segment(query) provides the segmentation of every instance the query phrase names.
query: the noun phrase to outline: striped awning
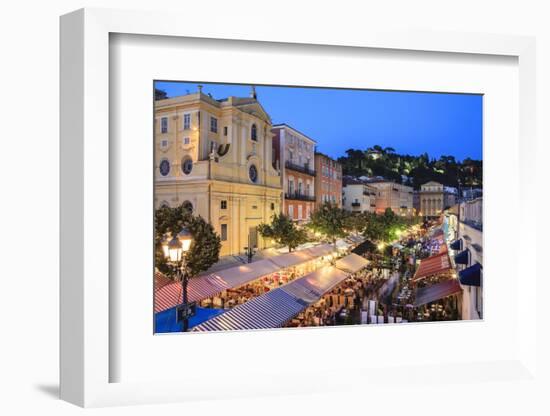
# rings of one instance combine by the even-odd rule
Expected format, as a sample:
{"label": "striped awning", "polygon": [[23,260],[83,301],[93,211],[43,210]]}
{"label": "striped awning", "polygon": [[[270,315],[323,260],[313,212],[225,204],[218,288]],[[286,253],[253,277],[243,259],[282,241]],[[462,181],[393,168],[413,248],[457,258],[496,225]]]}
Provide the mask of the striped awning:
{"label": "striped awning", "polygon": [[415,299],[414,306],[420,306],[428,303],[433,302],[448,296],[458,293],[462,290],[459,283],[456,279],[451,279],[426,287],[417,289]]}
{"label": "striped awning", "polygon": [[[225,290],[239,287],[283,269],[304,263],[333,252],[334,248],[329,243],[315,247],[275,256],[262,260],[229,268],[207,275],[203,275],[190,279],[188,285],[188,297],[190,302],[198,301],[216,296]],[[175,282],[156,271],[155,278],[155,313],[174,307],[182,302],[182,290],[180,282]]]}
{"label": "striped awning", "polygon": [[223,281],[226,288],[235,288],[262,277],[273,273],[279,270],[280,268],[268,259],[258,261],[233,267],[213,273],[213,275]]}
{"label": "striped awning", "polygon": [[435,275],[447,271],[451,269],[451,265],[449,257],[447,251],[421,260],[420,264],[414,275],[413,280],[419,280],[429,276]]}
{"label": "striped awning", "polygon": [[[181,282],[171,280],[159,272],[155,272],[155,279],[154,311],[157,313],[173,307],[183,302],[182,295],[182,286]],[[197,301],[217,295],[228,288],[227,283],[215,275],[207,275],[190,279],[188,285],[188,298],[189,302]]]}
{"label": "striped awning", "polygon": [[282,290],[276,289],[256,298],[255,298],[193,328],[193,331],[199,332],[227,330],[240,330],[263,329],[275,328],[280,327],[297,314],[306,306],[298,301],[298,299]]}
{"label": "striped awning", "polygon": [[236,306],[227,312],[201,324],[194,328],[193,331],[245,330],[274,328],[281,327],[308,306],[318,300],[326,293],[347,278],[348,274],[332,266],[326,266],[258,297],[252,299],[241,305]]}
{"label": "striped awning", "polygon": [[354,273],[362,269],[368,265],[370,262],[363,257],[353,253],[336,261],[336,267],[347,272]]}

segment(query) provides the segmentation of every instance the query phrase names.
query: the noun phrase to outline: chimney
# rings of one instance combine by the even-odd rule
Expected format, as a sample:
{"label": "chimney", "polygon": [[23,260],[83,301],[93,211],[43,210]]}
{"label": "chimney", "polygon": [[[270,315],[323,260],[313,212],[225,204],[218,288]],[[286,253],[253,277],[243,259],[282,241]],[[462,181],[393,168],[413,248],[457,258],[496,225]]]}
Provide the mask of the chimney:
{"label": "chimney", "polygon": [[251,86],[250,98],[258,99],[257,98],[257,94],[255,88],[255,86]]}
{"label": "chimney", "polygon": [[201,94],[202,92],[202,90],[203,86],[199,84],[197,87],[198,89],[198,93]]}

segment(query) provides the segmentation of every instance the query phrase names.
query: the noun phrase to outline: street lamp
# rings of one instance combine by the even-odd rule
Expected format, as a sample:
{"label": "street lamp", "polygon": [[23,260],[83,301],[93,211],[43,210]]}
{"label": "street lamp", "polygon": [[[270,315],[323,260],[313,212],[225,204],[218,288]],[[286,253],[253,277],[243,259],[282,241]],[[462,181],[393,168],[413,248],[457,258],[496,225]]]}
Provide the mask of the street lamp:
{"label": "street lamp", "polygon": [[164,255],[168,263],[172,268],[175,275],[182,284],[182,303],[176,307],[177,321],[183,321],[183,333],[188,330],[189,319],[194,313],[196,306],[195,302],[188,304],[187,289],[189,278],[186,268],[186,260],[185,255],[189,250],[193,240],[192,235],[188,229],[184,227],[178,234],[169,241],[167,237],[163,238],[162,243],[162,247]]}

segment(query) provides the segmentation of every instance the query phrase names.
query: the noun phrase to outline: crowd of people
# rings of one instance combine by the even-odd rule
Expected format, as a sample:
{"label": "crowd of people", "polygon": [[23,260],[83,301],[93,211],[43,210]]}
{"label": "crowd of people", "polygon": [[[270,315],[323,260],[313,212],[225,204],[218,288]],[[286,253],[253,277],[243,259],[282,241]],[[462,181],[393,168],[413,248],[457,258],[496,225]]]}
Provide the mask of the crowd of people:
{"label": "crowd of people", "polygon": [[[369,266],[355,273],[330,291],[322,296],[320,300],[306,308],[285,326],[292,327],[326,326],[368,323],[372,323],[372,316],[376,316],[377,323],[382,316],[384,322],[397,322],[456,319],[458,314],[456,298],[450,297],[418,307],[413,307],[415,289],[437,283],[442,276],[428,277],[419,282],[412,283],[411,278],[414,273],[417,259],[429,256],[440,251],[444,240],[437,235],[428,234],[426,228],[420,230],[417,226],[412,233],[405,234],[398,244],[399,249],[393,250],[390,262],[385,262],[380,252],[368,252],[363,255],[371,262]],[[279,271],[238,288],[227,290],[213,298],[203,300],[199,306],[226,309],[234,307],[303,276],[312,271],[310,267],[298,266]],[[391,275],[399,274],[399,279],[388,279]]]}
{"label": "crowd of people", "polygon": [[329,263],[322,259],[311,264],[305,264],[280,270],[276,272],[258,279],[239,287],[231,289],[225,290],[215,297],[202,300],[199,306],[206,308],[229,309],[244,303],[253,298],[263,295],[271,290],[281,286],[305,275],[310,272],[316,267],[320,267]]}
{"label": "crowd of people", "polygon": [[365,268],[354,274],[332,290],[324,295],[319,301],[311,305],[287,324],[287,327],[326,326],[348,324],[361,324],[361,311],[368,309],[368,301],[378,299],[380,290],[387,280],[387,273],[382,269],[377,269]]}

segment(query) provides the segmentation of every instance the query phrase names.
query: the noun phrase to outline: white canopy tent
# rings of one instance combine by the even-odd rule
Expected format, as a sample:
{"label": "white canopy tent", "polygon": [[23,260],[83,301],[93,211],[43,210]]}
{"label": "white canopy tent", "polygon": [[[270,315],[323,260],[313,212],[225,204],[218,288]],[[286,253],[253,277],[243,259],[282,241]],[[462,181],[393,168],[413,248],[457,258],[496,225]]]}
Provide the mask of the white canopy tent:
{"label": "white canopy tent", "polygon": [[354,273],[360,270],[368,265],[369,261],[361,256],[353,253],[336,261],[336,267],[340,269],[350,273]]}
{"label": "white canopy tent", "polygon": [[212,274],[224,281],[227,288],[235,288],[252,281],[275,272],[280,268],[268,259],[266,259],[255,262],[232,267]]}

